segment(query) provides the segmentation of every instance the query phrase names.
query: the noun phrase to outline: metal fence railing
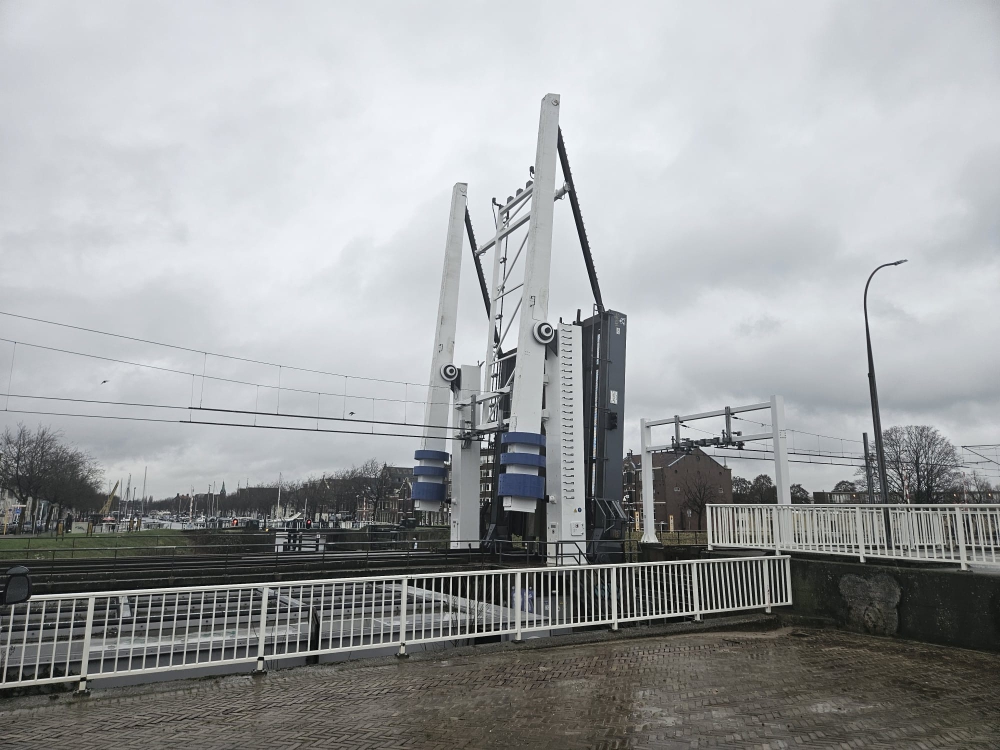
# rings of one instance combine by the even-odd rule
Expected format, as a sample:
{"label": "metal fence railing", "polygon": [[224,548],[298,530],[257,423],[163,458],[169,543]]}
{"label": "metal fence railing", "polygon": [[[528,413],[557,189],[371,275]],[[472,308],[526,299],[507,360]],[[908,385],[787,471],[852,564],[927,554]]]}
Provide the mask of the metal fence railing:
{"label": "metal fence railing", "polygon": [[964,571],[970,564],[1000,565],[1000,505],[708,505],[708,548],[737,548],[857,556],[863,562],[866,557],[933,562],[958,563]]}
{"label": "metal fence railing", "polygon": [[0,689],[51,683],[75,682],[84,690],[90,680],[197,669],[211,671],[243,664],[263,670],[269,662],[382,648],[404,653],[408,645],[501,636],[518,640],[526,633],[547,634],[555,630],[633,622],[770,608],[791,603],[789,558],[770,556],[753,558],[490,570],[206,587],[160,589],[38,596],[23,604],[0,607]]}

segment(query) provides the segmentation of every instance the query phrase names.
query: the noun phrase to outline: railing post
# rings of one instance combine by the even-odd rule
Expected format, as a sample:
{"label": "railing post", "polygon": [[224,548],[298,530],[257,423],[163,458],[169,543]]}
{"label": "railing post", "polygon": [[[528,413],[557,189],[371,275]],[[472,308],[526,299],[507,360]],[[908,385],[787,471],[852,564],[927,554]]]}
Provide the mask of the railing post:
{"label": "railing post", "polygon": [[621,568],[616,565],[610,568],[611,576],[611,598],[612,620],[612,630],[616,632],[619,628],[618,586],[618,576]]}
{"label": "railing post", "polygon": [[522,643],[521,631],[522,627],[521,608],[522,610],[522,573],[519,569],[515,574],[515,634],[514,643]]}
{"label": "railing post", "polygon": [[[92,636],[94,614],[95,610],[96,596],[90,596],[88,599],[88,605],[85,628],[83,647],[81,657],[80,680],[76,692],[79,694],[89,694],[89,690],[87,684],[89,669],[90,651]],[[71,644],[67,646],[70,648]]]}
{"label": "railing post", "polygon": [[964,520],[961,506],[956,506],[955,510],[956,522],[956,530],[960,553],[961,570],[968,570],[968,565],[964,524]]}
{"label": "railing post", "polygon": [[402,580],[402,585],[400,611],[400,625],[399,650],[397,654],[397,658],[408,658],[405,647],[406,627],[406,613],[408,605],[408,577],[404,576]]}
{"label": "railing post", "polygon": [[713,531],[713,511],[712,504],[705,504],[707,532],[707,551],[713,551],[713,540],[714,536]]}
{"label": "railing post", "polygon": [[270,587],[265,585],[262,590],[262,595],[261,608],[258,626],[258,647],[256,668],[252,674],[261,675],[266,673],[265,666],[265,641],[267,614],[269,599]]}
{"label": "railing post", "polygon": [[[771,583],[770,562],[771,558],[767,557],[763,557],[759,558],[764,566],[763,574],[765,613],[771,613],[772,609]],[[781,559],[777,557],[773,559]]]}
{"label": "railing post", "polygon": [[859,552],[859,559],[861,563],[865,562],[864,532],[863,527],[863,517],[860,506],[855,505],[855,520],[856,542]]}
{"label": "railing post", "polygon": [[692,569],[691,574],[694,611],[694,616],[696,621],[702,621],[700,595],[700,583],[699,566],[696,560],[691,562]]}
{"label": "railing post", "polygon": [[780,529],[781,525],[779,515],[780,517],[780,506],[775,505],[773,509],[770,509],[772,514],[772,527],[773,541],[776,555],[781,553],[781,536]]}

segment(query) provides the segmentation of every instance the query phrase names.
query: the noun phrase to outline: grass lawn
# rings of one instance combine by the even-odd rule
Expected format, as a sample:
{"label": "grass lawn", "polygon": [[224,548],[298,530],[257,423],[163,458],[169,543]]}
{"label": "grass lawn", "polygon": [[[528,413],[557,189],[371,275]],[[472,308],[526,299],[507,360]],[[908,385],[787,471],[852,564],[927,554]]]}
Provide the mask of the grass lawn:
{"label": "grass lawn", "polygon": [[51,534],[29,535],[0,535],[0,559],[44,559],[76,557],[112,556],[118,549],[118,554],[154,554],[156,548],[179,546],[184,548],[197,542],[195,535],[179,530],[158,529],[128,533],[115,533],[86,535],[82,533],[70,533],[61,537]]}

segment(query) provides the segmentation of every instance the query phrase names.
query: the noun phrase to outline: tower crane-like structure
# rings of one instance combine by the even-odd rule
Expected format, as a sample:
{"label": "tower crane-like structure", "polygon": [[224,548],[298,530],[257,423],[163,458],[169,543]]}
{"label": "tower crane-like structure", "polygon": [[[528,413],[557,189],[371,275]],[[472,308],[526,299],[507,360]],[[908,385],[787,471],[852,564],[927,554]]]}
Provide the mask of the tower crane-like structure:
{"label": "tower crane-like structure", "polygon": [[[477,245],[467,204],[467,184],[459,183],[453,187],[425,416],[425,432],[415,458],[412,498],[417,511],[439,510],[451,502],[451,541],[454,548],[504,543],[519,535],[552,564],[613,561],[622,558],[625,517],[621,504],[626,323],[625,315],[605,308],[559,123],[561,96],[550,93],[542,99],[536,153],[529,180],[503,203],[493,200],[496,215],[493,237]],[[553,323],[549,307],[554,205],[568,195],[594,299],[594,315],[584,320]],[[467,237],[487,312],[485,359],[481,365],[455,365],[454,358],[463,246]],[[487,283],[482,260],[492,254],[492,273]]]}

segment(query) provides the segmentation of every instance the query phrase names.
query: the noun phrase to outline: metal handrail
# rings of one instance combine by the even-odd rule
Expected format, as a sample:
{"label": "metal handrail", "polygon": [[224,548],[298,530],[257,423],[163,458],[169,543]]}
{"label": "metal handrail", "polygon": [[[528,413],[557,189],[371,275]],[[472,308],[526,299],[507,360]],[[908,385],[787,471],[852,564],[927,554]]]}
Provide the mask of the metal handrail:
{"label": "metal handrail", "polygon": [[965,505],[961,504],[917,505],[828,504],[824,505],[770,505],[707,505],[709,548],[723,547],[857,556],[863,563],[868,557],[938,563],[958,563],[964,571],[972,564],[1000,566],[1000,505]]}
{"label": "metal handrail", "polygon": [[234,665],[255,664],[260,671],[269,663],[302,657],[380,649],[403,653],[415,644],[500,637],[518,640],[527,632],[544,638],[554,629],[601,626],[677,618],[700,619],[707,614],[764,609],[791,604],[791,582],[788,556],[666,562],[542,567],[252,583],[217,586],[121,590],[70,595],[46,595],[0,610],[0,688],[75,681],[83,691],[94,678],[131,677],[190,669],[231,671]]}

